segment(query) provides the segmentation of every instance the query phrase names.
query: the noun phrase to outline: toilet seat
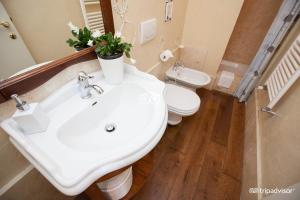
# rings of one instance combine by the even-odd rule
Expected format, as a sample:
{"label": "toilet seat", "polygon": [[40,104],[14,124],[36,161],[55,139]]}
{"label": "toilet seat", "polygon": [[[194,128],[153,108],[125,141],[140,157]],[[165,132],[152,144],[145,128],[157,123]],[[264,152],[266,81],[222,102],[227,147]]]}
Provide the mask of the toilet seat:
{"label": "toilet seat", "polygon": [[165,98],[168,108],[169,111],[178,114],[182,116],[188,116],[193,114],[198,111],[201,102],[199,96],[194,92],[188,89],[172,84],[166,84],[165,93]]}

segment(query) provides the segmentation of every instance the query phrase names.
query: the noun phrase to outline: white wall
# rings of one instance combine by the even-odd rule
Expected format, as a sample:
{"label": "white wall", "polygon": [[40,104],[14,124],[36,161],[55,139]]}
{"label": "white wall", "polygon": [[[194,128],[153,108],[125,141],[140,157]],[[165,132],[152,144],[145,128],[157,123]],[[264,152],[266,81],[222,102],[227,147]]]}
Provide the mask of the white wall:
{"label": "white wall", "polygon": [[189,0],[186,14],[183,37],[182,41],[187,48],[186,49],[189,58],[183,60],[193,67],[197,68],[208,73],[212,76],[215,77],[218,68],[220,64],[228,42],[238,17],[244,0]]}

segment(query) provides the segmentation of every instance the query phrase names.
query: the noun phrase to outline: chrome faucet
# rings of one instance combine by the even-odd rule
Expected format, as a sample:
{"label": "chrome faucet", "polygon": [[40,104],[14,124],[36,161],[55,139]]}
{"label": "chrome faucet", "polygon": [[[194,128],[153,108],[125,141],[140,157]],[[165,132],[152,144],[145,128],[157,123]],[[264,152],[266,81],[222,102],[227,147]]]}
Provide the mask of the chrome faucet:
{"label": "chrome faucet", "polygon": [[100,86],[96,85],[91,85],[88,80],[89,79],[93,78],[93,76],[90,76],[86,73],[82,71],[80,71],[78,75],[78,78],[79,90],[81,94],[81,98],[86,99],[91,97],[92,96],[91,91],[93,88],[98,94],[102,94],[104,91]]}
{"label": "chrome faucet", "polygon": [[178,60],[174,63],[173,67],[173,71],[178,71],[180,67],[183,68],[184,66],[183,67],[183,62],[179,60]]}

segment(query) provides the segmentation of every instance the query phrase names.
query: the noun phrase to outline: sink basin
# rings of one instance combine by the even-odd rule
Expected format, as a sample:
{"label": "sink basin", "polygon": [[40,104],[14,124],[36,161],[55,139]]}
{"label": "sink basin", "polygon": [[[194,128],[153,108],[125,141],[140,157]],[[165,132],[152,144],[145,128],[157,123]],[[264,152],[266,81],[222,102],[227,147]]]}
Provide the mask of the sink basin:
{"label": "sink basin", "polygon": [[[64,144],[79,151],[98,151],[103,154],[109,154],[112,150],[129,142],[134,138],[139,136],[140,132],[142,132],[144,128],[148,126],[148,122],[153,118],[154,105],[151,102],[151,94],[141,87],[131,84],[125,84],[127,85],[119,86],[114,88],[101,98],[94,101],[94,104],[86,108],[72,117],[61,126],[60,127],[57,132],[58,139]],[[109,132],[105,130],[105,125],[112,124],[116,126],[115,131]]]}
{"label": "sink basin", "polygon": [[40,133],[28,135],[23,134],[15,122],[11,118],[1,122],[1,127],[8,133],[11,141],[22,154],[60,191],[67,195],[75,195],[82,192],[95,181],[106,174],[134,163],[152,150],[161,138],[165,130],[167,122],[167,108],[163,97],[164,83],[153,76],[139,71],[134,66],[126,65],[126,71],[123,83],[116,86],[110,85],[105,82],[101,71],[91,74],[95,77],[91,82],[99,85],[104,89],[104,93],[100,95],[94,93],[91,99],[81,99],[77,87],[77,79],[69,82],[40,103],[51,120],[47,131]]}

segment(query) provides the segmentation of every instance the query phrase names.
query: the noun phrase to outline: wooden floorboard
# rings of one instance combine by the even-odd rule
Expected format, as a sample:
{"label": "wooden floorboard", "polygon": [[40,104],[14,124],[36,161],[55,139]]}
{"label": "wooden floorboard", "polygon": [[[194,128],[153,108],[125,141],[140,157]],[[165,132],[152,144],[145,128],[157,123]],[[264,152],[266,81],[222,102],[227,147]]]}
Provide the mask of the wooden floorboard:
{"label": "wooden floorboard", "polygon": [[214,130],[212,134],[212,139],[215,143],[216,142],[225,146],[227,146],[228,139],[230,127],[230,123],[232,110],[233,106],[233,97],[228,95],[226,95],[216,94],[223,97],[221,98],[220,102],[220,105],[218,109],[218,113],[216,121],[217,126],[214,126]]}
{"label": "wooden floorboard", "polygon": [[232,97],[218,93],[202,89],[198,93],[201,99],[201,105],[199,110],[195,115],[184,118],[181,124],[176,126],[168,126],[162,139],[153,151],[154,155],[154,167],[144,186],[141,190],[134,198],[136,200],[172,200],[181,199],[179,200],[191,199],[200,200],[204,199],[211,200],[221,200],[225,199],[232,200],[238,200],[240,196],[241,180],[244,121],[244,105],[238,102]]}
{"label": "wooden floorboard", "polygon": [[227,151],[224,169],[226,174],[240,181],[241,181],[242,171],[243,149],[244,134],[240,134],[244,132],[245,120],[245,109],[244,104],[240,103],[239,104],[237,100],[234,100],[234,101],[231,119],[231,126],[230,128],[228,142]]}
{"label": "wooden floorboard", "polygon": [[198,181],[198,178],[200,174],[202,164],[204,159],[205,149],[207,145],[208,141],[207,137],[211,132],[215,121],[214,120],[217,115],[217,110],[215,109],[219,103],[219,101],[209,101],[205,100],[204,108],[210,108],[208,109],[204,109],[199,118],[198,116],[198,121],[196,129],[186,135],[192,135],[192,139],[189,143],[189,150],[186,154],[182,164],[180,168],[177,172],[177,176],[171,191],[169,195],[169,199],[191,199],[193,194],[196,189],[196,185]]}

